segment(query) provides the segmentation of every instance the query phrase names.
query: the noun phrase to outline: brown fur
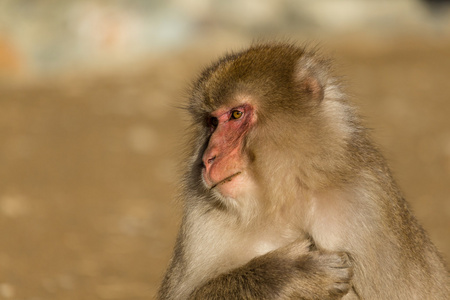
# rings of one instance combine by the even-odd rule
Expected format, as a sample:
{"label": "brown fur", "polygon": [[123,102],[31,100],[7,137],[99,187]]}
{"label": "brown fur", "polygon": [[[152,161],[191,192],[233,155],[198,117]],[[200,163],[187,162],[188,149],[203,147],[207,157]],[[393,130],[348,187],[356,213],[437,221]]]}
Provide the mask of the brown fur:
{"label": "brown fur", "polygon": [[[193,87],[189,107],[193,120],[192,152],[185,178],[184,203],[184,217],[171,263],[159,292],[159,299],[340,299],[353,287],[343,299],[449,299],[449,277],[442,260],[427,235],[411,213],[396,184],[382,156],[374,145],[342,91],[327,62],[316,54],[290,44],[257,44],[247,50],[225,56],[203,72]],[[202,156],[211,135],[204,121],[219,107],[236,105],[243,102],[250,103],[256,108],[256,124],[244,139],[243,154],[248,160],[249,188],[245,196],[237,199],[222,196],[206,188],[201,180]],[[351,266],[344,252],[348,253],[352,261]],[[309,247],[309,238],[315,247]]]}

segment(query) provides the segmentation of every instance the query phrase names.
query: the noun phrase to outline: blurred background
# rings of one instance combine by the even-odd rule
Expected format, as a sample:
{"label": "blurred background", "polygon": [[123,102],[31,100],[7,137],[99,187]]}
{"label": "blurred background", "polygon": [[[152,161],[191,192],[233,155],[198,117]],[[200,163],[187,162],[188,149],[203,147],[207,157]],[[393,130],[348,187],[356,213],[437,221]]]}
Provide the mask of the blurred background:
{"label": "blurred background", "polygon": [[169,259],[180,220],[180,204],[175,201],[181,143],[187,116],[176,107],[185,100],[185,88],[200,70],[225,51],[242,49],[258,39],[290,39],[301,44],[319,45],[323,53],[334,58],[339,74],[344,76],[353,99],[388,159],[399,182],[414,211],[448,262],[450,256],[450,1],[390,0],[170,0],[86,1],[0,0],[0,299],[153,299]]}

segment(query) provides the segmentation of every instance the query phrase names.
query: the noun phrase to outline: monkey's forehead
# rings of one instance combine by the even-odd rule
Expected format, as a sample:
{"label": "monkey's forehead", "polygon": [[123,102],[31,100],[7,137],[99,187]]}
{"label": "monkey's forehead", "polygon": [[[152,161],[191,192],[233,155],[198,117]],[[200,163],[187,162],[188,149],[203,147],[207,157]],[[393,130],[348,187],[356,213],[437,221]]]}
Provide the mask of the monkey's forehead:
{"label": "monkey's forehead", "polygon": [[292,88],[292,82],[293,74],[296,64],[305,52],[304,48],[296,47],[295,45],[278,43],[279,44],[260,44],[254,45],[248,49],[237,53],[233,53],[226,55],[212,64],[202,72],[193,86],[190,107],[197,111],[209,111],[214,110],[221,106],[227,105],[231,101],[236,101],[237,96],[244,97],[251,95],[255,98],[267,97],[274,93],[281,93],[285,90]]}

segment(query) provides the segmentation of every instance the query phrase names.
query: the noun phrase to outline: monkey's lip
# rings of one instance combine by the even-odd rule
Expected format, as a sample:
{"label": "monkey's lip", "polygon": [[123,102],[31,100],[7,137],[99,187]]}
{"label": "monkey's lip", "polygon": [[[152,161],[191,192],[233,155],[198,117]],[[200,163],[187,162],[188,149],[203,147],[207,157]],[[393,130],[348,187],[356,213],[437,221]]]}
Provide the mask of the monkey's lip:
{"label": "monkey's lip", "polygon": [[240,170],[239,172],[233,174],[218,182],[212,185],[211,190],[218,186],[219,185],[223,184],[230,181],[235,177],[241,174]]}

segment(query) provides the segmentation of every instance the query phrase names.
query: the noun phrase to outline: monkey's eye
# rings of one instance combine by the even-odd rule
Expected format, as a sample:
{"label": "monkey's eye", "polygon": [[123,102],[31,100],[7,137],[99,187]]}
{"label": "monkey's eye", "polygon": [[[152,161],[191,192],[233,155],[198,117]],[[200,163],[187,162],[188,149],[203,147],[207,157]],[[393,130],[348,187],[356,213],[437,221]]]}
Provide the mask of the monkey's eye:
{"label": "monkey's eye", "polygon": [[241,111],[235,110],[233,112],[232,110],[231,117],[233,119],[238,119],[242,117],[243,113]]}

